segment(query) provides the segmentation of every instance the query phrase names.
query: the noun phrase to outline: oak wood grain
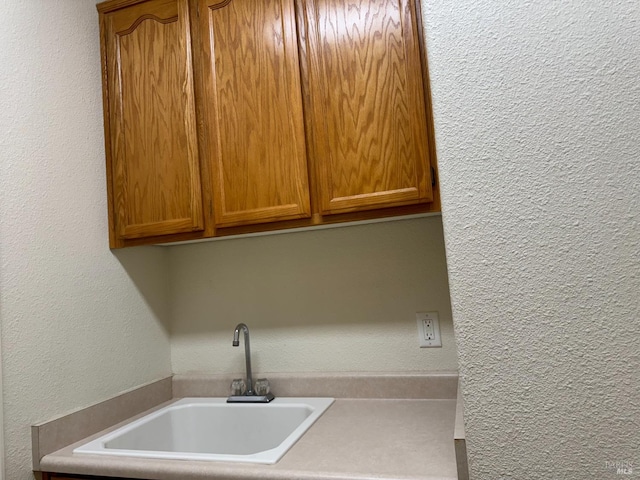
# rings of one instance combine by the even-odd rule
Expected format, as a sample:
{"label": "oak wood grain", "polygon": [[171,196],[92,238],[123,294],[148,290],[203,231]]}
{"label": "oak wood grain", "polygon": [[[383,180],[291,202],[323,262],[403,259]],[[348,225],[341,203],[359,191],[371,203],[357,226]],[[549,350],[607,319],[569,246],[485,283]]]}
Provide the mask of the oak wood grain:
{"label": "oak wood grain", "polygon": [[413,0],[412,5],[414,15],[416,22],[422,69],[422,83],[424,94],[425,107],[427,124],[427,136],[429,152],[429,163],[431,170],[431,178],[433,198],[429,204],[430,212],[441,212],[441,200],[436,148],[435,139],[435,130],[433,118],[432,96],[431,91],[427,52],[423,19],[420,0]]}
{"label": "oak wood grain", "polygon": [[200,40],[205,68],[203,75],[208,154],[213,169],[215,222],[217,227],[225,227],[310,217],[310,206],[306,151],[295,19],[293,0],[199,0]]}
{"label": "oak wood grain", "polygon": [[112,203],[114,236],[120,240],[203,230],[203,219],[200,171],[197,141],[192,71],[189,20],[186,0],[151,0],[104,14],[109,122]]}
{"label": "oak wood grain", "polygon": [[116,235],[116,226],[115,228],[116,217],[114,205],[115,198],[113,190],[113,157],[111,149],[110,106],[108,83],[108,67],[109,65],[107,53],[107,23],[105,15],[99,14],[100,36],[101,66],[102,82],[103,112],[104,138],[106,163],[107,200],[108,218],[109,244],[111,248],[119,248],[124,246],[123,240]]}
{"label": "oak wood grain", "polygon": [[[110,246],[117,247],[187,240],[440,211],[439,185],[431,186],[429,167],[437,171],[425,45],[423,41],[419,0],[378,1],[340,0],[271,0],[257,3],[246,0],[189,0],[166,0],[112,0],[99,5],[103,72],[109,210]],[[160,88],[143,89],[136,82],[159,80],[143,72],[178,64],[182,67],[162,75],[165,85],[184,82],[169,95]],[[124,75],[112,74],[122,68],[122,43],[117,47],[116,36],[125,37],[125,58],[135,67]],[[153,152],[156,144],[160,154],[135,165],[130,152]],[[160,101],[150,110],[139,107],[155,89]],[[122,78],[138,88],[122,90]],[[126,92],[138,95],[132,105]],[[179,162],[165,165],[169,156]],[[163,157],[171,142],[172,153]],[[165,189],[171,200],[158,193]],[[134,145],[125,145],[133,136]],[[137,126],[133,119],[145,121]]]}
{"label": "oak wood grain", "polygon": [[342,223],[351,222],[366,222],[378,219],[396,220],[400,217],[423,214],[438,213],[432,209],[432,203],[423,203],[394,207],[366,210],[329,215],[313,214],[311,218],[289,220],[255,224],[249,224],[217,229],[215,235],[202,235],[196,236],[190,233],[186,233],[126,240],[124,247],[154,244],[168,244],[179,242],[248,234],[258,234],[276,231],[332,225],[338,226]]}
{"label": "oak wood grain", "polygon": [[323,215],[427,202],[433,199],[429,163],[429,146],[421,60],[415,6],[410,0],[307,0],[304,4],[306,67],[309,94],[308,127],[314,131],[312,135],[314,162],[317,176],[320,211]]}

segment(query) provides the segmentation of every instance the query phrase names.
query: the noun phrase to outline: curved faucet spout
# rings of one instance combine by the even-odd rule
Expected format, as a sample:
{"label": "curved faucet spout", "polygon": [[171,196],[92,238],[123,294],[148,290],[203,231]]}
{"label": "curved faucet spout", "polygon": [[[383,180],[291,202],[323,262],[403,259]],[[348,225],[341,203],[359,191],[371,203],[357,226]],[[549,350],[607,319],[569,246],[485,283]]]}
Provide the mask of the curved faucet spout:
{"label": "curved faucet spout", "polygon": [[252,384],[252,373],[251,364],[250,349],[249,330],[246,324],[240,322],[235,328],[234,333],[233,340],[232,344],[234,347],[239,346],[239,338],[240,330],[243,330],[244,336],[245,357],[246,367],[246,386],[247,388],[246,395],[254,395]]}

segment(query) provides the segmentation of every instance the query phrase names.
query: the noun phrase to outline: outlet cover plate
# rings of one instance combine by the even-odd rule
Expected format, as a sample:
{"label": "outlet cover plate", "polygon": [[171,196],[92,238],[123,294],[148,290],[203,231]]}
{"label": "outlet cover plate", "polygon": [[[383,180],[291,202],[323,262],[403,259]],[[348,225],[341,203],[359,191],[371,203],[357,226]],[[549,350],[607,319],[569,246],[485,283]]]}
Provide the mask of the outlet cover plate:
{"label": "outlet cover plate", "polygon": [[418,331],[419,346],[422,348],[437,347],[442,347],[438,312],[417,312],[416,316]]}

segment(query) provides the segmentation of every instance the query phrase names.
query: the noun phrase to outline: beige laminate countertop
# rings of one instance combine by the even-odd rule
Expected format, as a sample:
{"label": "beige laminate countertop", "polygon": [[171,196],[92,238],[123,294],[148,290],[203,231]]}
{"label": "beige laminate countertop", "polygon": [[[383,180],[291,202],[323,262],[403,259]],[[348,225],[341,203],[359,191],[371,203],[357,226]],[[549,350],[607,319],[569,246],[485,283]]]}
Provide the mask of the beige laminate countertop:
{"label": "beige laminate countertop", "polygon": [[279,462],[273,465],[263,465],[243,463],[166,460],[71,454],[75,447],[122,425],[118,425],[43,457],[40,463],[41,471],[62,473],[139,478],[154,480],[238,480],[242,479],[337,480],[391,479],[404,480],[457,480],[455,451],[453,442],[456,405],[455,399],[357,399],[339,398],[285,455]]}

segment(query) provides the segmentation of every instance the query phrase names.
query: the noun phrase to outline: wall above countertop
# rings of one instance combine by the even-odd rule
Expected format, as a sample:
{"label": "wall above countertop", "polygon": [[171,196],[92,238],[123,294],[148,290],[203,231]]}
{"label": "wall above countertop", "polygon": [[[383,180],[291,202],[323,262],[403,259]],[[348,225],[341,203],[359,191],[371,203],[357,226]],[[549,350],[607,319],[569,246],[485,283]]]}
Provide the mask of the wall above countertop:
{"label": "wall above countertop", "polygon": [[[447,371],[457,370],[457,358],[452,326],[441,220],[438,216],[333,229],[169,247],[172,365],[174,373],[196,372],[219,373],[244,371],[244,349],[231,347],[233,327],[243,321],[250,327],[254,371],[282,372]],[[415,312],[439,310],[443,337],[443,348],[419,349]]]}

